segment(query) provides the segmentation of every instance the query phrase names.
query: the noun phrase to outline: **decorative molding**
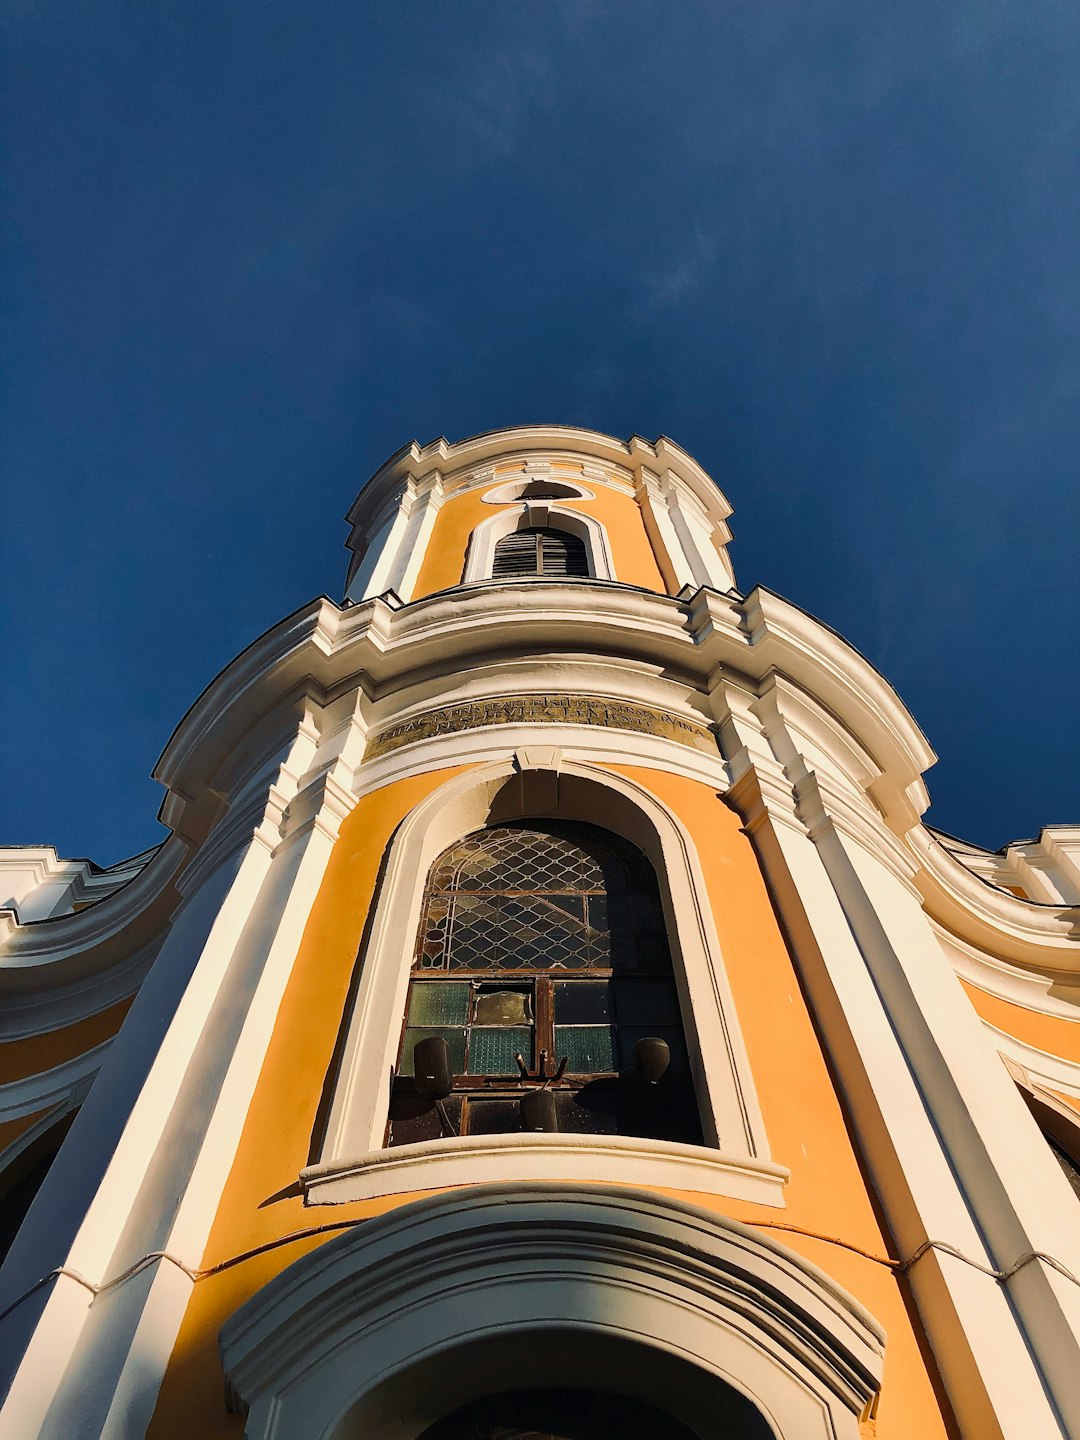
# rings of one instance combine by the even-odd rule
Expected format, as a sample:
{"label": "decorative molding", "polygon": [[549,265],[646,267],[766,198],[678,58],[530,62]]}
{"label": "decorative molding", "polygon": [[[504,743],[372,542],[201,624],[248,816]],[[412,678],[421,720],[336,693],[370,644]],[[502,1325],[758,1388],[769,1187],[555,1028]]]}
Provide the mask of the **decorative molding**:
{"label": "decorative molding", "polygon": [[1003,1057],[1021,1067],[1035,1082],[1080,1100],[1080,1062],[1070,1060],[1036,1048],[999,1029],[986,1020],[981,1020],[982,1027],[989,1036],[994,1049]]}
{"label": "decorative molding", "polygon": [[1035,1013],[1069,1021],[1080,1026],[1080,989],[1061,985],[1054,973],[1044,974],[1014,965],[962,940],[931,916],[931,926],[955,972],[961,979],[983,992],[1007,1003]]}
{"label": "decorative molding", "polygon": [[73,1058],[49,1069],[25,1077],[0,1087],[0,1123],[68,1102],[68,1109],[74,1103],[80,1103],[98,1073],[115,1037],[111,1038]]}
{"label": "decorative molding", "polygon": [[776,1440],[857,1440],[861,1421],[881,1384],[885,1332],[861,1305],[816,1267],[766,1235],[713,1212],[629,1186],[499,1185],[451,1191],[391,1210],[316,1248],[269,1282],[227,1321],[221,1332],[222,1359],[235,1407],[248,1410],[245,1433],[252,1440],[288,1435],[298,1440],[347,1433],[390,1434],[383,1417],[393,1413],[393,1435],[414,1436],[476,1392],[471,1348],[497,1366],[505,1385],[576,1384],[584,1366],[602,1361],[609,1385],[711,1429],[719,1415],[764,1415]]}
{"label": "decorative molding", "polygon": [[364,761],[372,760],[408,744],[446,734],[497,725],[538,723],[600,726],[651,735],[676,741],[714,755],[717,747],[709,728],[647,706],[590,695],[543,694],[514,696],[447,706],[382,730],[368,740]]}
{"label": "decorative molding", "polygon": [[358,798],[402,779],[464,765],[487,765],[501,762],[509,754],[541,748],[558,748],[570,761],[609,767],[627,766],[655,770],[711,786],[717,793],[726,791],[729,779],[721,757],[662,737],[595,726],[566,726],[548,723],[541,729],[532,724],[495,726],[439,736],[399,748],[364,765],[356,775],[354,794]]}
{"label": "decorative molding", "polygon": [[968,943],[1011,962],[1068,979],[1068,984],[1080,986],[1080,907],[1035,902],[1016,897],[974,874],[923,825],[911,829],[906,840],[919,863],[915,881],[929,913]]}
{"label": "decorative molding", "polygon": [[563,474],[547,474],[534,467],[527,466],[517,478],[500,484],[497,488],[489,491],[481,497],[484,504],[503,505],[530,502],[530,498],[521,493],[526,487],[543,481],[563,492],[553,498],[559,500],[572,499],[590,501],[596,498],[595,493]]}
{"label": "decorative molding", "polygon": [[588,1184],[621,1183],[630,1175],[637,1184],[727,1197],[777,1208],[784,1207],[784,1188],[791,1173],[787,1167],[707,1148],[635,1137],[568,1134],[546,1135],[512,1134],[454,1137],[375,1151],[354,1161],[312,1166],[300,1173],[306,1205],[339,1204],[391,1195],[492,1182],[567,1182]]}

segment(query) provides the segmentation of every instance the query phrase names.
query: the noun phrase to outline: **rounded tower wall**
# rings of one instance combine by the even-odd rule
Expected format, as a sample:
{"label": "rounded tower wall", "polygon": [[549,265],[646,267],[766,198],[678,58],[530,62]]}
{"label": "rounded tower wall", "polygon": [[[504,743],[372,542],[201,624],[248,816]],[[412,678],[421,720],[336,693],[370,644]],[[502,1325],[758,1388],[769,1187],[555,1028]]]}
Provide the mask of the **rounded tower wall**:
{"label": "rounded tower wall", "polygon": [[559,513],[581,514],[602,534],[591,541],[590,573],[597,578],[673,594],[687,585],[731,589],[735,583],[727,553],[729,504],[696,463],[666,440],[620,442],[593,433],[554,428],[507,430],[450,445],[442,439],[422,448],[414,444],[391,459],[362,490],[350,512],[352,558],[345,592],[353,602],[392,590],[405,602],[468,582],[490,579],[490,566],[475,563],[477,533],[493,521],[492,509],[522,516],[530,525],[545,522],[548,506],[557,528]]}

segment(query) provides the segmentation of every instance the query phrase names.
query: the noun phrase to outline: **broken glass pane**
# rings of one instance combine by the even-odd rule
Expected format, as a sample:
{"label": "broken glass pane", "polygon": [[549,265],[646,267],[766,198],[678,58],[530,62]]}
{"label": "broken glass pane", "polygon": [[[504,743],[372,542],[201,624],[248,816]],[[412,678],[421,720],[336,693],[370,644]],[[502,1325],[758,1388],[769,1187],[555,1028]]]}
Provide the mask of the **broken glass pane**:
{"label": "broken glass pane", "polygon": [[657,1025],[664,1026],[677,1025],[680,1019],[676,991],[672,981],[641,979],[637,980],[620,980],[616,985],[616,1000],[619,1023],[627,1025]]}
{"label": "broken glass pane", "polygon": [[556,982],[554,989],[555,1018],[557,1022],[564,1024],[585,1024],[610,1021],[611,1017],[610,984],[605,980],[595,981],[575,980]]}
{"label": "broken glass pane", "polygon": [[524,990],[486,989],[477,992],[475,999],[474,1024],[482,1026],[501,1026],[528,1025],[532,1021],[530,993]]}

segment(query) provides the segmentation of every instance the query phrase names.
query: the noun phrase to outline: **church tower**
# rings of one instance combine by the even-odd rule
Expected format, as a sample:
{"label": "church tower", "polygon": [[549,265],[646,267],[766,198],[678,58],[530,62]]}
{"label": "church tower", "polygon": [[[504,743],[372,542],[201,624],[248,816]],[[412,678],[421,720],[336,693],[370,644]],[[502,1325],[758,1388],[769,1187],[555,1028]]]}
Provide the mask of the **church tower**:
{"label": "church tower", "polygon": [[928,743],[887,680],[828,627],[767,589],[739,592],[728,554],[730,505],[680,446],[548,425],[404,447],[369,480],[351,509],[345,599],[317,599],[259,638],[215,679],[179,724],[157,766],[168,838],[154,850],[107,870],[38,847],[0,853],[0,1439],[493,1440],[495,1436],[679,1440],[1080,1440],[1080,828],[1056,826],[993,855],[926,827]]}

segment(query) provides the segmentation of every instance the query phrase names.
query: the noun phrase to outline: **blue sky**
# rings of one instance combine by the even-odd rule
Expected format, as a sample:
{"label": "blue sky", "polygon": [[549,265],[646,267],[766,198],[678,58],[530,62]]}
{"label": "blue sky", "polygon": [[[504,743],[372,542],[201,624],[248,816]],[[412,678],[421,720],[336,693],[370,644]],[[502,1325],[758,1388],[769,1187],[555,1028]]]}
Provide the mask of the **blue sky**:
{"label": "blue sky", "polygon": [[344,512],[365,477],[400,444],[540,419],[674,438],[708,467],[735,506],[733,556],[742,589],[764,583],[836,627],[892,680],[942,758],[929,775],[932,823],[991,847],[1080,815],[1077,751],[1080,486],[1080,19],[1072,3],[860,4],[409,0],[357,3],[8,3],[5,14],[0,590],[2,609],[2,837],[110,862],[158,841],[160,792],[148,775],[176,722],[211,677],[257,634],[317,593],[342,593]]}

